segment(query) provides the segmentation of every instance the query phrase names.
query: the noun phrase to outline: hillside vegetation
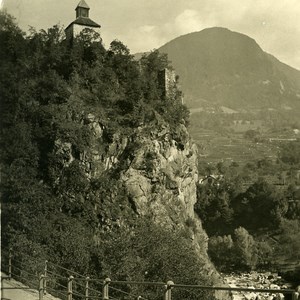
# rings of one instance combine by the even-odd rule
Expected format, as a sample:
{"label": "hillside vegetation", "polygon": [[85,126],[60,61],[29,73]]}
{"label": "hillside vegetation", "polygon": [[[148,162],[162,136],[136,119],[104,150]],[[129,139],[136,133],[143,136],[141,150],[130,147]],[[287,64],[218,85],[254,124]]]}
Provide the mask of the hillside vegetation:
{"label": "hillside vegetation", "polygon": [[292,142],[281,148],[276,162],[266,159],[249,162],[245,165],[240,165],[235,162],[228,164],[221,162],[214,164],[199,163],[199,173],[204,174],[220,174],[204,177],[198,187],[198,200],[195,206],[195,210],[199,215],[209,236],[209,254],[217,266],[225,271],[234,270],[271,270],[279,272],[290,280],[299,283],[298,277],[300,270],[299,259],[300,243],[299,239],[300,225],[300,194],[299,183],[300,143]]}
{"label": "hillside vegetation", "polygon": [[[296,182],[280,192],[256,175],[267,175],[286,163],[283,171],[296,173],[299,163],[298,144],[289,144],[278,156],[278,164],[274,166],[274,161],[258,160],[257,165],[218,164],[198,165],[197,148],[190,138],[186,128],[189,121],[187,108],[181,103],[182,96],[177,86],[178,80],[172,84],[170,95],[166,93],[159,75],[162,70],[170,67],[167,55],[154,51],[136,61],[122,42],[114,40],[106,50],[97,34],[90,30],[85,30],[72,41],[65,40],[61,28],[57,26],[37,32],[33,28],[27,36],[18,27],[11,16],[0,12],[0,83],[1,105],[0,114],[1,150],[2,268],[7,268],[8,249],[13,248],[14,259],[27,267],[26,272],[37,274],[43,267],[44,261],[48,260],[64,268],[97,278],[111,277],[115,280],[162,281],[172,280],[177,283],[190,284],[217,285],[221,283],[219,275],[207,255],[207,250],[220,269],[248,269],[270,267],[270,259],[285,252],[291,257],[300,247],[296,237],[299,230],[299,202],[293,201],[297,195]],[[206,59],[196,60],[202,77],[190,80],[217,103],[227,93],[231,95],[231,84],[226,81],[233,78],[237,87],[249,81],[252,89],[264,95],[270,92],[276,103],[294,105],[296,85],[286,79],[297,73],[291,69],[284,79],[285,67],[279,73],[254,41],[246,37],[238,37],[244,41],[241,45],[230,32],[223,29],[208,31],[208,37],[203,42],[202,53],[217,55],[210,65]],[[273,83],[257,90],[256,70],[263,79],[272,74],[272,80],[281,80],[289,97],[283,99],[277,88],[269,90]],[[220,38],[225,47],[237,46],[225,61],[215,48],[210,48],[209,43]],[[212,175],[216,169],[223,176],[221,181],[206,186],[198,184],[198,172],[202,175]],[[266,232],[276,236],[281,245],[293,245],[290,250],[287,246],[271,251],[269,244],[260,239]],[[146,287],[139,292],[132,288],[128,292],[138,292],[150,299],[160,299],[161,292]],[[234,88],[237,97],[224,97],[228,104],[234,104],[241,95],[246,95],[239,103],[246,103],[251,95]],[[175,299],[197,299],[199,294],[182,290],[173,294]],[[218,298],[227,299],[228,295],[202,291],[202,299]],[[256,143],[257,132],[248,131],[244,138]],[[236,69],[229,75],[228,66],[236,55]],[[206,115],[203,124],[221,121]],[[240,50],[249,57],[249,65],[239,56]],[[241,70],[245,71],[246,77],[240,80],[237,75]],[[181,74],[183,88],[189,80]],[[268,106],[270,98],[263,98],[263,106]],[[202,220],[210,240],[202,227]],[[191,52],[186,58],[194,57]],[[263,230],[263,235],[255,234]]]}
{"label": "hillside vegetation", "polygon": [[[172,97],[166,97],[158,79],[158,73],[169,65],[167,58],[155,51],[136,62],[125,45],[114,40],[106,50],[93,31],[85,30],[71,43],[63,38],[62,30],[57,26],[37,32],[33,29],[27,37],[17,26],[11,16],[1,12],[0,19],[0,45],[1,141],[1,158],[2,180],[1,184],[2,220],[2,268],[6,268],[8,248],[12,247],[15,261],[27,266],[26,272],[37,274],[46,259],[62,267],[98,278],[109,276],[116,280],[161,281],[165,282],[170,279],[180,283],[199,284],[213,284],[217,282],[217,274],[206,253],[207,240],[199,219],[194,215],[193,206],[196,200],[196,150],[190,141],[185,126],[188,114],[186,109],[181,103],[181,94],[174,85]],[[157,300],[162,294],[145,287],[141,294]],[[175,299],[186,298],[186,291],[176,293]],[[211,293],[203,293],[203,299],[211,299]],[[189,294],[189,299],[196,299],[199,295]]]}

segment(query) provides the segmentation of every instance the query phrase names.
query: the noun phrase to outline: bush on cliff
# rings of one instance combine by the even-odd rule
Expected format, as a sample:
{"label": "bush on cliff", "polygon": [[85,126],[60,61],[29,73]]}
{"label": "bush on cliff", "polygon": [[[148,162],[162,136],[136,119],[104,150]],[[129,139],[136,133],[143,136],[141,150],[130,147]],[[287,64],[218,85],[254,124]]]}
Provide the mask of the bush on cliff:
{"label": "bush on cliff", "polygon": [[[176,232],[172,230],[153,223],[149,218],[139,218],[134,227],[135,228],[119,229],[103,234],[99,246],[98,254],[99,264],[102,274],[110,277],[114,280],[148,281],[159,282],[166,282],[170,279],[176,283],[187,284],[212,285],[213,283],[205,273],[204,266],[206,262],[202,260],[191,243],[184,237],[185,233],[180,231]],[[163,292],[160,288],[156,288],[144,286],[131,286],[131,292],[147,298],[158,299],[162,297]],[[172,298],[177,299],[197,299],[201,296],[202,299],[211,299],[211,293],[203,291],[191,291],[174,289]],[[110,236],[109,240],[106,236]]]}

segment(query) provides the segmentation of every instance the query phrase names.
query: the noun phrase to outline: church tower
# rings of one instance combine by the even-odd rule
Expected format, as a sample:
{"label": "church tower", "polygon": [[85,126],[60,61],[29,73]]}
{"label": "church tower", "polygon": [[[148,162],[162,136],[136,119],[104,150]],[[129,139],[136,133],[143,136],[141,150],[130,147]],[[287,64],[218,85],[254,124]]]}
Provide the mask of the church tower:
{"label": "church tower", "polygon": [[77,6],[75,10],[76,12],[76,19],[71,23],[68,26],[65,30],[66,38],[70,40],[71,39],[79,35],[82,30],[86,28],[92,29],[98,33],[100,34],[100,28],[101,26],[89,18],[89,12],[90,8],[85,1],[86,0],[81,0]]}

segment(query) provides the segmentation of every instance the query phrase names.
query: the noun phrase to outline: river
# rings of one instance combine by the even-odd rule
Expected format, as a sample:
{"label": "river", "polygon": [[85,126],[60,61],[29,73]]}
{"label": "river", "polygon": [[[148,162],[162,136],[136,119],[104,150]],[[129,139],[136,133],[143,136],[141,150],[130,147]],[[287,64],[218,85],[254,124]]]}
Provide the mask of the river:
{"label": "river", "polygon": [[[231,287],[247,288],[252,289],[291,289],[292,285],[288,283],[280,276],[276,273],[266,272],[262,273],[258,272],[249,272],[251,273],[234,274],[236,273],[228,274],[222,274],[225,282],[227,284]],[[255,300],[259,299],[263,300],[284,299],[283,293],[273,294],[265,292],[253,292],[233,292],[233,300]]]}

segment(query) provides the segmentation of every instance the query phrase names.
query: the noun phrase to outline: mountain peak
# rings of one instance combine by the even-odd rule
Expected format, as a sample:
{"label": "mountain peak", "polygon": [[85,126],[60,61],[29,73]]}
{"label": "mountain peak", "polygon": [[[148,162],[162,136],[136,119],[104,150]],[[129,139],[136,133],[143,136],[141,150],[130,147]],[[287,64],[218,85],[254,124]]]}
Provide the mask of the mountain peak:
{"label": "mountain peak", "polygon": [[[182,88],[185,95],[185,100],[187,105],[192,108],[201,107],[204,98],[208,103],[221,105],[235,109],[242,107],[249,107],[254,108],[269,107],[272,103],[272,107],[287,105],[293,107],[290,102],[295,103],[296,95],[300,93],[298,88],[300,87],[300,73],[296,70],[291,71],[291,68],[275,60],[270,58],[270,55],[264,52],[255,40],[244,34],[232,31],[226,28],[220,27],[212,27],[178,37],[162,46],[159,51],[167,54],[180,78]],[[267,85],[263,83],[267,81],[271,83]],[[285,85],[285,91],[281,88]]]}
{"label": "mountain peak", "polygon": [[185,47],[187,51],[196,49],[193,47],[201,47],[206,48],[210,51],[215,47],[222,49],[229,50],[233,48],[240,51],[246,50],[250,48],[252,49],[250,50],[263,51],[256,42],[255,40],[244,34],[232,31],[226,28],[220,27],[210,27],[197,32],[193,32],[179,37],[167,43],[159,49],[163,50],[166,49],[168,50],[168,46],[171,45],[171,47],[177,46],[177,48],[181,44]]}

